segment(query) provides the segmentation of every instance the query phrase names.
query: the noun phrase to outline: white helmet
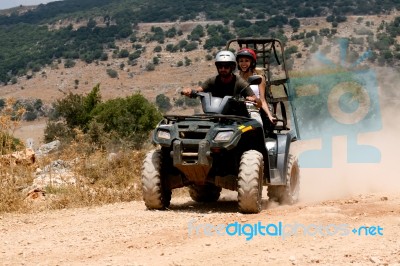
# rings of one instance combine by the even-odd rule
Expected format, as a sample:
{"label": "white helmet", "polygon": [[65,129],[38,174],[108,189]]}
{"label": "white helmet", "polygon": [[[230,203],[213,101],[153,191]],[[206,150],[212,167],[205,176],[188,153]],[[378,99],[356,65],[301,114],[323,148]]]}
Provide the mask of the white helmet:
{"label": "white helmet", "polygon": [[215,58],[215,64],[222,63],[232,63],[232,66],[235,67],[236,67],[236,58],[234,54],[230,51],[225,50],[218,52]]}

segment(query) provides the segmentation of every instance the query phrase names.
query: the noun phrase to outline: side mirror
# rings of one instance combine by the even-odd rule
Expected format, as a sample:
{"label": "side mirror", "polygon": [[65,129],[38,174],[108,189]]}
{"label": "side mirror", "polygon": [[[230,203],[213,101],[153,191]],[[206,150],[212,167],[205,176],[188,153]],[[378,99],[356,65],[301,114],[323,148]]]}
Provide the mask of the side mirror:
{"label": "side mirror", "polygon": [[252,75],[254,76],[250,76],[247,81],[249,81],[247,82],[251,85],[259,85],[262,81],[262,77],[259,75]]}
{"label": "side mirror", "polygon": [[247,80],[249,84],[250,85],[248,85],[240,91],[239,95],[237,96],[243,96],[243,92],[251,85],[257,85],[261,84],[262,80],[262,76],[258,75],[253,75],[251,76],[247,79]]}

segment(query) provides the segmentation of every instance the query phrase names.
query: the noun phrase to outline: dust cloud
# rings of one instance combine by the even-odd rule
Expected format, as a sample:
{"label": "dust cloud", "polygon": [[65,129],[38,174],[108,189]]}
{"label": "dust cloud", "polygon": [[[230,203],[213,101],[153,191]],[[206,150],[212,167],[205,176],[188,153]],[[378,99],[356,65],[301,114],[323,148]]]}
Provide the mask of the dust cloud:
{"label": "dust cloud", "polygon": [[[335,136],[332,141],[332,168],[301,168],[300,202],[309,202],[343,198],[361,194],[376,193],[400,193],[400,177],[398,171],[400,166],[399,157],[400,142],[399,138],[400,122],[400,91],[397,84],[400,84],[400,77],[399,72],[393,69],[376,69],[379,86],[380,108],[382,120],[382,129],[376,132],[360,133],[357,137],[357,143],[360,144],[373,146],[379,150],[381,154],[381,159],[379,163],[347,163],[347,136]],[[299,141],[295,144],[299,155],[303,151],[321,148],[321,139]]]}

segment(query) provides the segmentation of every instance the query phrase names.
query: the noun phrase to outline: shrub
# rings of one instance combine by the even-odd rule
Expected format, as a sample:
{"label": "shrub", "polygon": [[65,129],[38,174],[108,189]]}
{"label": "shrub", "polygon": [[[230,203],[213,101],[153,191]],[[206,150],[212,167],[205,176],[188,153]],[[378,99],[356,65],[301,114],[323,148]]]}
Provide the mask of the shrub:
{"label": "shrub", "polygon": [[70,68],[74,67],[76,63],[75,62],[75,61],[71,59],[67,59],[64,64],[65,69],[66,68]]}
{"label": "shrub", "polygon": [[187,57],[185,57],[185,66],[189,66],[191,63],[192,62],[191,59],[190,59]]}
{"label": "shrub", "polygon": [[156,104],[158,107],[162,112],[166,112],[170,110],[172,107],[169,97],[168,97],[163,94],[160,94],[156,96]]}
{"label": "shrub", "polygon": [[107,69],[106,71],[108,75],[112,78],[117,78],[118,76],[118,72],[115,70],[111,69]]}
{"label": "shrub", "polygon": [[148,137],[149,132],[154,129],[158,122],[161,120],[162,116],[155,106],[140,94],[136,94],[125,98],[120,98],[109,100],[96,106],[92,113],[95,122],[103,124],[105,132],[114,132],[124,139],[129,139],[134,147],[141,147],[144,143],[144,142]]}
{"label": "shrub", "polygon": [[154,71],[155,69],[155,64],[150,62],[146,65],[146,70],[149,71]]}
{"label": "shrub", "polygon": [[185,51],[190,51],[195,50],[199,47],[198,46],[197,42],[192,42],[188,43],[185,47]]}
{"label": "shrub", "polygon": [[100,58],[101,61],[107,61],[108,60],[108,56],[107,53],[102,53],[101,57]]}
{"label": "shrub", "polygon": [[138,50],[133,53],[129,55],[129,60],[132,61],[139,58],[141,56],[141,52],[142,51]]}
{"label": "shrub", "polygon": [[0,99],[0,111],[5,107],[6,103],[4,99]]}
{"label": "shrub", "polygon": [[46,127],[44,131],[44,141],[48,143],[49,142],[56,140],[60,140],[65,142],[70,141],[74,138],[74,131],[69,128],[65,123],[59,121],[57,122],[53,121],[49,121],[46,123]]}
{"label": "shrub", "polygon": [[37,113],[33,111],[27,111],[26,113],[25,111],[24,117],[23,119],[27,121],[34,121],[37,117]]}
{"label": "shrub", "polygon": [[157,52],[161,52],[162,51],[162,47],[160,46],[156,46],[153,51],[159,53]]}
{"label": "shrub", "polygon": [[73,128],[77,127],[84,130],[88,127],[86,126],[91,119],[90,111],[91,112],[101,100],[101,96],[99,90],[99,84],[97,84],[90,93],[85,96],[77,94],[69,93],[65,98],[57,100],[54,105],[55,111],[58,115],[57,118],[63,118],[65,121],[68,128],[72,130]]}
{"label": "shrub", "polygon": [[129,55],[129,51],[125,49],[122,49],[119,53],[118,57],[121,58],[127,58]]}
{"label": "shrub", "polygon": [[185,101],[183,97],[181,97],[179,98],[174,101],[174,105],[177,107],[182,107],[185,103]]}
{"label": "shrub", "polygon": [[200,100],[198,98],[194,98],[184,97],[185,105],[187,106],[194,107],[199,105],[200,104]]}

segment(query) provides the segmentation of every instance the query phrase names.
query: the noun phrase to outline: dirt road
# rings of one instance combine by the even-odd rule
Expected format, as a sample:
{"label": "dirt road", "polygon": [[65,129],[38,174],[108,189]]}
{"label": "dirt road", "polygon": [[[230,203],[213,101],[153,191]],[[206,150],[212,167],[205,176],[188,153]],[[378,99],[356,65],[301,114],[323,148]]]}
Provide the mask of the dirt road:
{"label": "dirt road", "polygon": [[[42,212],[35,214],[7,214],[0,217],[0,260],[2,265],[75,265],[79,264],[94,265],[221,265],[225,264],[246,265],[373,265],[400,265],[400,195],[389,193],[367,194],[340,199],[317,202],[301,202],[293,206],[279,206],[275,203],[265,200],[263,211],[256,215],[243,215],[236,212],[235,192],[224,193],[220,201],[214,204],[196,204],[188,198],[174,197],[169,211],[148,211],[142,202],[123,203],[88,209],[74,209]],[[257,233],[250,241],[250,226],[259,223],[267,227],[257,231],[266,233],[265,237]],[[239,225],[245,228],[246,235],[235,234],[235,230],[239,229]],[[228,226],[228,232],[221,230],[222,226]],[[283,233],[278,232],[281,224]],[[350,232],[355,228],[358,232]]]}
{"label": "dirt road", "polygon": [[[382,156],[380,163],[370,164],[350,164],[346,162],[346,137],[333,137],[332,168],[324,169],[302,169],[300,202],[292,206],[281,206],[268,200],[264,191],[262,212],[254,215],[243,215],[238,213],[235,192],[225,192],[216,204],[199,204],[186,197],[173,197],[170,209],[165,211],[147,211],[143,202],[122,203],[93,208],[71,209],[25,214],[5,214],[0,217],[0,264],[7,265],[219,265],[227,264],[248,265],[400,265],[400,180],[398,176],[398,129],[388,113],[383,119],[384,131],[360,134],[359,141],[379,148]],[[296,148],[300,151],[319,147],[318,141],[304,141]],[[258,235],[250,235],[252,228]]]}

